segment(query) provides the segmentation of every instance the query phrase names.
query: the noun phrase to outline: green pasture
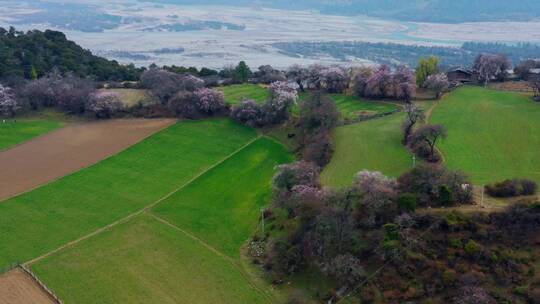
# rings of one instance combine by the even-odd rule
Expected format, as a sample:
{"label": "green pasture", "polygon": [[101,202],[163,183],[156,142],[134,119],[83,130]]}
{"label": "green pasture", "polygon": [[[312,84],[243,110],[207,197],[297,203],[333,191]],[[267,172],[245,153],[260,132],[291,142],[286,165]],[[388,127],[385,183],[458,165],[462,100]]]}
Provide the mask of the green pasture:
{"label": "green pasture", "polygon": [[175,229],[162,223],[148,214],[143,214],[126,223],[121,224],[97,236],[84,241],[69,249],[52,256],[33,265],[32,270],[66,303],[92,304],[97,302],[105,304],[112,303],[268,303],[263,294],[254,287],[239,267],[224,257],[216,254],[198,241]]}
{"label": "green pasture", "polygon": [[401,125],[404,119],[404,113],[399,113],[385,117],[339,127],[334,130],[334,139],[335,151],[330,163],[323,172],[321,178],[324,185],[328,186],[343,187],[351,184],[356,173],[365,169],[379,171],[390,176],[397,177],[412,167],[412,156],[402,144],[401,140],[402,138]]}
{"label": "green pasture", "polygon": [[284,163],[291,162],[292,158],[282,145],[270,139],[261,138],[219,166],[211,170],[180,191],[155,207],[153,211],[159,216],[179,227],[201,238],[229,256],[235,258],[239,257],[239,249],[257,227],[257,220],[260,215],[260,208],[269,203],[271,192],[271,179],[277,165]]}
{"label": "green pasture", "polygon": [[0,253],[0,268],[12,263],[28,261],[144,208],[175,190],[202,172],[208,169],[256,137],[256,132],[249,128],[238,125],[227,119],[180,122],[152,136],[140,143],[118,154],[95,165],[35,190],[0,203],[0,242],[2,246]]}
{"label": "green pasture", "polygon": [[259,103],[263,103],[269,98],[270,94],[268,88],[261,85],[253,84],[239,84],[235,85],[231,85],[218,88],[224,93],[225,101],[230,104],[234,105],[238,104],[245,99],[253,100]]}
{"label": "green pasture", "polygon": [[470,175],[475,184],[484,184],[511,178],[530,178],[540,182],[540,103],[536,103],[527,95],[516,93],[498,91],[477,87],[463,87],[447,95],[434,109],[431,118],[431,123],[444,125],[448,131],[448,138],[440,143],[439,147],[449,168],[461,170]]}

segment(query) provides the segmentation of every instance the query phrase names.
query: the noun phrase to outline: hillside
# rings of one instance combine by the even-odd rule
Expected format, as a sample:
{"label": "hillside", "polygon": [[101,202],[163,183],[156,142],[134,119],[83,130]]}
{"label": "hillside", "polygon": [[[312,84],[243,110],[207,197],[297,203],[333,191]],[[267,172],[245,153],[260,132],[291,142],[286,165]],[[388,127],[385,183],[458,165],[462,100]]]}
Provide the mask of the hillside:
{"label": "hillside", "polygon": [[0,27],[0,78],[11,76],[19,76],[29,79],[42,76],[56,68],[62,73],[72,72],[79,76],[91,76],[99,80],[134,80],[138,79],[140,71],[132,65],[124,66],[115,61],[108,60],[94,55],[89,51],[82,48],[74,42],[67,39],[64,33],[50,30],[41,31],[35,30],[24,33],[11,28],[7,30]]}

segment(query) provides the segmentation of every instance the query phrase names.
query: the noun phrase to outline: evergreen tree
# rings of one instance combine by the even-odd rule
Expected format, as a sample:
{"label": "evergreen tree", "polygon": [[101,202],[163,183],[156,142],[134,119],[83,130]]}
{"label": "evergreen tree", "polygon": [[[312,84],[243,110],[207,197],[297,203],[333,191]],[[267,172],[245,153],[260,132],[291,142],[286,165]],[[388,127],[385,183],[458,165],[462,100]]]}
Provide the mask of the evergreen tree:
{"label": "evergreen tree", "polygon": [[240,61],[238,65],[236,67],[233,74],[233,81],[237,83],[246,83],[252,75],[252,71],[250,69],[244,61]]}

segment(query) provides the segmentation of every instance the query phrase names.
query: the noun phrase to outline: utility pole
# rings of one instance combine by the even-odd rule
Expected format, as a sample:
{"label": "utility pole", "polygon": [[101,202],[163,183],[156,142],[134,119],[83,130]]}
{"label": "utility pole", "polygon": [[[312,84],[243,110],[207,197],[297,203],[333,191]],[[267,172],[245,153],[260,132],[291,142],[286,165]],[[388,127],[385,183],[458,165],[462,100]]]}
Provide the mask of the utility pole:
{"label": "utility pole", "polygon": [[265,230],[264,232],[265,228],[264,217],[265,208],[261,208],[260,211],[261,209],[261,219],[262,233],[264,236]]}
{"label": "utility pole", "polygon": [[484,197],[485,187],[483,184],[482,188],[481,203],[481,207],[484,208]]}

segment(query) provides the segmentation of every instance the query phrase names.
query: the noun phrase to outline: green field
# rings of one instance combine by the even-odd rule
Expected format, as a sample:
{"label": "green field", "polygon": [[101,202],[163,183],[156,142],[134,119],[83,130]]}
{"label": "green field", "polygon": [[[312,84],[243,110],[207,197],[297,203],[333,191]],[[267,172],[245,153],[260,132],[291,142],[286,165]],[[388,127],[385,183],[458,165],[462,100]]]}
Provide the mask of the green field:
{"label": "green field", "polygon": [[239,268],[225,258],[216,254],[195,240],[169,226],[160,222],[148,214],[144,214],[130,221],[83,242],[74,247],[39,262],[32,266],[32,270],[66,303],[92,304],[98,302],[103,304],[110,303],[266,303],[264,296],[251,285]]}
{"label": "green field", "polygon": [[[394,111],[399,108],[399,106],[391,103],[379,101],[370,101],[354,96],[342,94],[329,94],[330,99],[334,101],[338,110],[341,114],[342,119],[351,121],[363,116],[370,116]],[[292,113],[299,116],[300,109],[299,105],[306,99],[309,98],[309,93],[300,93],[298,105],[293,106]]]}
{"label": "green field", "polygon": [[328,96],[333,100],[334,100],[338,109],[341,113],[343,118],[352,120],[361,116],[367,116],[384,113],[391,112],[399,108],[394,104],[377,101],[367,101],[355,96],[351,96],[342,94],[332,94]]}
{"label": "green field", "polygon": [[283,163],[291,162],[292,158],[282,145],[266,138],[261,138],[221,165],[208,172],[182,190],[158,205],[154,210],[157,215],[199,237],[226,254],[231,257],[239,257],[239,249],[252,233],[256,227],[260,212],[260,208],[270,202],[271,188],[270,182],[276,166]]}
{"label": "green field", "polygon": [[250,99],[255,101],[259,103],[263,103],[269,98],[270,94],[267,88],[263,86],[254,84],[240,84],[236,85],[225,86],[218,89],[224,93],[226,102],[233,105],[238,104],[245,99]]}
{"label": "green field", "polygon": [[61,128],[64,124],[65,120],[62,115],[52,112],[44,112],[30,117],[26,117],[13,119],[0,119],[0,151],[4,150],[43,134],[45,134],[56,129]]}
{"label": "green field", "polygon": [[229,155],[256,137],[256,132],[249,128],[238,125],[227,119],[181,122],[160,132],[123,152],[100,163],[30,192],[0,203],[0,242],[2,246],[0,253],[0,268],[15,262],[22,262],[32,259],[140,210],[168,194]]}
{"label": "green field", "polygon": [[271,191],[270,182],[276,166],[294,160],[282,145],[268,138],[259,138],[197,178],[150,210],[107,231],[43,259],[31,266],[37,275],[67,303],[94,303],[97,297],[101,303],[267,303],[267,291],[260,291],[240,265],[240,249],[257,227],[261,207],[269,202]]}
{"label": "green field", "polygon": [[461,170],[470,175],[474,183],[483,184],[502,180],[508,178],[530,178],[540,182],[540,104],[533,102],[530,97],[516,93],[504,92],[475,87],[465,87],[456,90],[452,93],[446,96],[434,110],[431,117],[431,123],[443,124],[448,130],[448,138],[440,143],[439,147],[443,153],[448,167]]}
{"label": "green field", "polygon": [[412,166],[412,162],[411,155],[401,143],[402,135],[400,127],[404,119],[404,113],[398,113],[390,116],[339,127],[334,132],[335,151],[330,163],[323,172],[321,178],[324,185],[328,186],[343,187],[351,184],[356,173],[364,169],[380,171],[387,175],[395,177],[399,176]]}

